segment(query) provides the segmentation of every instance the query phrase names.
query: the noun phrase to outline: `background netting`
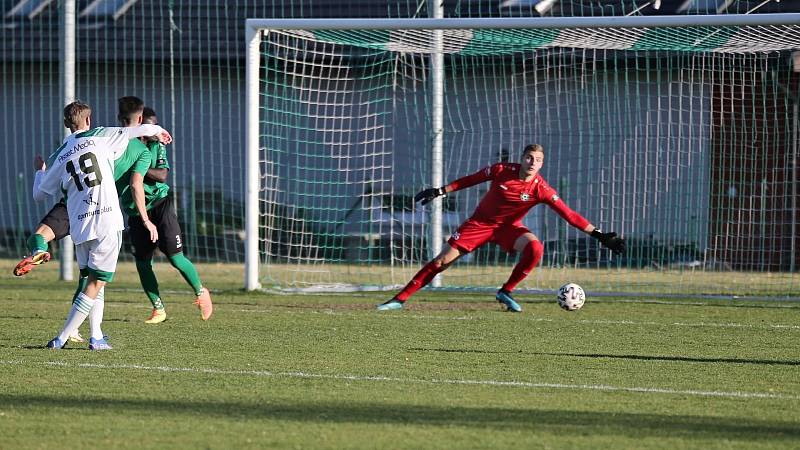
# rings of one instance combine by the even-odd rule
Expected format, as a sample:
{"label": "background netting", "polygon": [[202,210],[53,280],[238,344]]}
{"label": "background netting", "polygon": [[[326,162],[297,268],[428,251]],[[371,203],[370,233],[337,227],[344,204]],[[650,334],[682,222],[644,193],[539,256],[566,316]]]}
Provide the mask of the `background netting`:
{"label": "background netting", "polygon": [[[570,204],[603,228],[623,230],[637,252],[613,261],[544,209],[533,210],[528,224],[546,243],[545,261],[526,287],[550,287],[562,279],[587,280],[589,290],[618,286],[663,293],[669,291],[784,294],[794,289],[796,201],[795,177],[797,76],[792,70],[790,50],[797,48],[797,31],[790,27],[730,28],[719,30],[555,30],[539,31],[445,30],[447,74],[445,178],[449,180],[506,157],[515,160],[522,145],[537,140],[549,148],[544,174]],[[271,34],[270,41],[286,41],[284,52],[268,58],[274,44],[264,44],[263,99],[262,145],[282,134],[284,139],[263,152],[262,282],[285,287],[317,287],[330,283],[385,286],[404,283],[429,255],[427,211],[412,208],[410,196],[430,182],[429,31],[350,33],[316,30],[303,37]],[[137,94],[156,110],[177,141],[169,150],[173,169],[170,178],[186,243],[185,250],[192,260],[240,264],[244,255],[245,64],[244,19],[254,17],[289,18],[327,17],[398,18],[429,17],[427,1],[328,0],[195,2],[104,2],[77,0],[76,97],[93,104],[95,124],[115,124],[117,97]],[[30,201],[33,155],[50,152],[62,142],[58,15],[64,1],[0,0],[4,41],[0,49],[0,128],[7,151],[0,153],[0,257],[23,257],[25,239],[50,206]],[[550,2],[546,11],[529,2],[444,2],[445,17],[587,16],[719,13],[665,2],[657,12],[649,1]],[[445,286],[497,286],[514,260],[488,246],[446,273]],[[445,236],[470,213],[485,186],[453,195],[445,201]],[[726,13],[791,11],[788,2],[739,1],[726,5]],[[286,189],[284,178],[325,181],[298,185],[305,191]],[[269,115],[270,108],[295,114]]]}

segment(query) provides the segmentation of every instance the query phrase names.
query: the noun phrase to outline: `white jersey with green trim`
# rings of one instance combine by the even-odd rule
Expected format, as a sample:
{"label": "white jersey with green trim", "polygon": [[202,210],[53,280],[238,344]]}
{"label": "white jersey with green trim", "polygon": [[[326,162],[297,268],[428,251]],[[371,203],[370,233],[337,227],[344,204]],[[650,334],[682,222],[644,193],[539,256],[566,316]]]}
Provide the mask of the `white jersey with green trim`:
{"label": "white jersey with green trim", "polygon": [[130,139],[142,136],[150,136],[159,134],[164,130],[156,125],[142,125],[137,127],[100,127],[89,130],[79,131],[67,137],[61,147],[48,158],[46,171],[37,171],[34,183],[34,199],[41,200],[48,195],[65,194],[67,197],[67,207],[70,223],[70,234],[76,245],[81,243],[124,230],[124,222],[119,203],[117,190],[115,184],[113,162],[124,154]]}

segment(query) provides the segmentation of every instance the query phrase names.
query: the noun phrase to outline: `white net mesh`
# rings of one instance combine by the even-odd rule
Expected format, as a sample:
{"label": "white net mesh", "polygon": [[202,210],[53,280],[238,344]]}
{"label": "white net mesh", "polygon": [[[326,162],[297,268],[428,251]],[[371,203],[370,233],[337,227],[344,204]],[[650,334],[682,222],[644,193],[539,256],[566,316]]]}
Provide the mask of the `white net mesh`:
{"label": "white net mesh", "polygon": [[[545,243],[545,258],[521,287],[553,290],[568,280],[591,286],[591,290],[697,294],[786,295],[796,286],[793,272],[799,258],[795,250],[796,146],[791,133],[797,121],[787,90],[797,79],[789,63],[791,49],[800,47],[797,26],[758,27],[565,30],[445,30],[445,126],[444,175],[447,182],[502,160],[516,161],[524,145],[537,142],[547,149],[543,175],[571,207],[605,230],[625,234],[630,248],[623,257],[615,257],[542,205],[533,209],[523,223]],[[429,185],[431,129],[429,62],[432,30],[316,31],[265,32],[262,48],[261,119],[263,284],[285,288],[328,289],[337,286],[363,288],[401,286],[429,257],[427,209],[411,203],[414,193]],[[489,244],[463,259],[443,276],[445,287],[495,288],[507,278],[516,258]],[[444,203],[444,237],[470,215],[488,186],[481,185],[448,196]]]}

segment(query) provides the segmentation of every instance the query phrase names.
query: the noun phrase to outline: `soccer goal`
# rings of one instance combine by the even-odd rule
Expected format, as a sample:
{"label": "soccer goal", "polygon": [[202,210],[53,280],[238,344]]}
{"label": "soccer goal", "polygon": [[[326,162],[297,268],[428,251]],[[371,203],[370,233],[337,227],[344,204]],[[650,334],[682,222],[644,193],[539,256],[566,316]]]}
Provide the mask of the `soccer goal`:
{"label": "soccer goal", "polygon": [[[567,204],[602,229],[623,234],[629,250],[617,258],[541,204],[532,210],[523,222],[545,244],[545,258],[520,288],[549,291],[570,280],[593,292],[625,292],[651,294],[787,296],[799,293],[797,270],[798,131],[800,14],[756,15],[573,18],[325,20],[248,20],[247,105],[246,287],[313,290],[390,289],[405,283],[425,261],[435,255],[457,225],[469,217],[489,185],[481,185],[441,198],[424,207],[413,203],[414,194],[425,187],[439,186],[499,161],[517,162],[526,143],[543,144],[546,157],[542,173]],[[465,257],[442,275],[442,288],[496,289],[507,277],[517,258],[490,244]]]}

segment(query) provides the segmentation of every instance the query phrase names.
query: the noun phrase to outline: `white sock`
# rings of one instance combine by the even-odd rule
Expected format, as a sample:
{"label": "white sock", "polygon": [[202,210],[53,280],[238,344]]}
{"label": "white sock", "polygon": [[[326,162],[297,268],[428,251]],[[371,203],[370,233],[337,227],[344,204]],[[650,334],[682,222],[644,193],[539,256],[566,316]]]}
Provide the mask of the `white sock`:
{"label": "white sock", "polygon": [[64,326],[57,338],[62,342],[66,342],[70,334],[72,334],[85,320],[88,316],[96,300],[90,298],[83,293],[80,293],[75,300],[69,313]]}
{"label": "white sock", "polygon": [[90,329],[90,337],[96,340],[102,339],[104,335],[101,328],[101,324],[103,319],[104,309],[104,287],[99,291],[89,315]]}

